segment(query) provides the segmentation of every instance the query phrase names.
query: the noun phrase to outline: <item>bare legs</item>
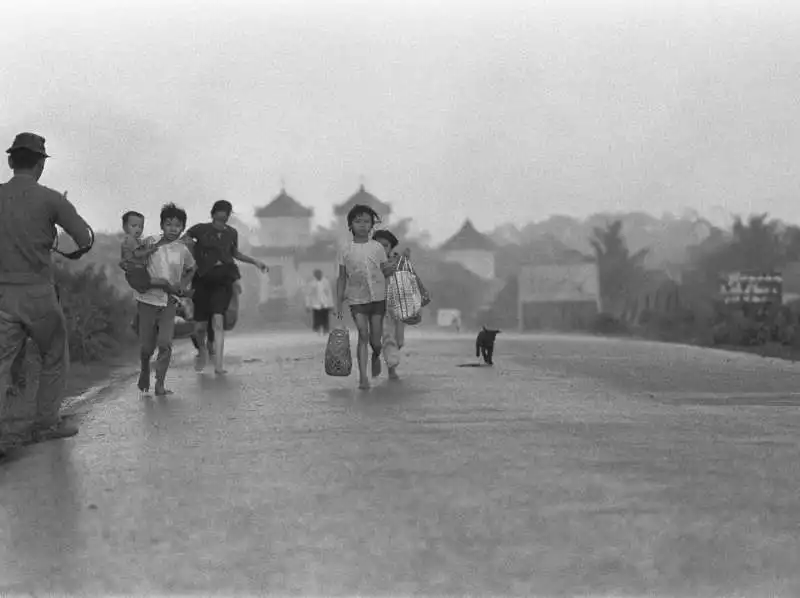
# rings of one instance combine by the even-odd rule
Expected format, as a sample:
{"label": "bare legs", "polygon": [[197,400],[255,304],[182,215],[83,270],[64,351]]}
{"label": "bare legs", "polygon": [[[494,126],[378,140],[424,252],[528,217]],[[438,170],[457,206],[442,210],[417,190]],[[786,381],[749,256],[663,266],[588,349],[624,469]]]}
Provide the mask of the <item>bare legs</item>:
{"label": "bare legs", "polygon": [[371,372],[373,377],[378,377],[381,373],[381,359],[380,361],[382,346],[383,323],[384,315],[376,315],[372,314],[369,318],[369,341],[373,351],[372,355]]}
{"label": "bare legs", "polygon": [[223,375],[227,373],[223,368],[224,346],[225,337],[224,324],[224,315],[220,314],[214,314],[212,318],[212,324],[214,336],[214,367],[216,375]]}
{"label": "bare legs", "polygon": [[195,370],[200,373],[204,370],[208,360],[208,348],[206,339],[208,322],[206,321],[195,321],[195,336],[197,343],[198,352],[195,361]]}
{"label": "bare legs", "polygon": [[394,380],[398,379],[397,368],[400,363],[400,350],[403,345],[403,324],[389,314],[387,314],[384,320],[383,327],[383,355],[386,361],[388,368],[389,379]]}
{"label": "bare legs", "polygon": [[381,364],[380,360],[383,315],[369,315],[356,313],[353,314],[358,333],[357,357],[359,373],[359,388],[364,389],[369,388],[369,378],[367,374],[367,360],[370,346],[372,350],[371,371],[373,377],[379,376],[381,372]]}
{"label": "bare legs", "polygon": [[[224,352],[224,316],[221,314],[213,314],[211,321],[213,333],[213,356],[215,373],[218,375],[223,375],[227,373],[223,366]],[[198,354],[196,358],[195,365],[196,371],[201,372],[205,369],[209,356],[208,351],[208,347],[206,339],[208,331],[208,321],[196,322],[195,332],[195,336],[198,346]]]}

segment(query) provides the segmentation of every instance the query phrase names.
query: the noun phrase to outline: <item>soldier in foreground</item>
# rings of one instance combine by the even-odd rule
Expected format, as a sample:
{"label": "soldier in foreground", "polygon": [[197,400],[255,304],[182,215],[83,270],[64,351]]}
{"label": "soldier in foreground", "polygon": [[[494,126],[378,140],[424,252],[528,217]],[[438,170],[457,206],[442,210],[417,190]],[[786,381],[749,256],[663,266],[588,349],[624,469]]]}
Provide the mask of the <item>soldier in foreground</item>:
{"label": "soldier in foreground", "polygon": [[[69,362],[66,323],[56,292],[51,254],[57,234],[55,225],[61,226],[80,248],[66,257],[76,259],[88,251],[93,243],[93,235],[89,226],[64,195],[38,183],[48,157],[45,148],[45,138],[32,133],[20,133],[7,151],[9,164],[14,176],[0,187],[0,455],[10,446],[67,437],[77,433],[77,428],[63,422],[59,415]],[[15,388],[26,342],[31,339],[40,355],[42,365],[34,405],[23,404],[8,391]]]}

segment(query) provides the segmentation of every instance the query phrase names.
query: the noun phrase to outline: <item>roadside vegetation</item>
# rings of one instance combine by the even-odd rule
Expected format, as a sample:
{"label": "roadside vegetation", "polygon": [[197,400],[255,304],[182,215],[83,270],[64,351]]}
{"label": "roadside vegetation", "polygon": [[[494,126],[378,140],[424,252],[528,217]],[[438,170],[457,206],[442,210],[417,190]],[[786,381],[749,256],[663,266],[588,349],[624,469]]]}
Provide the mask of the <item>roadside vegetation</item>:
{"label": "roadside vegetation", "polygon": [[800,356],[800,304],[791,301],[759,308],[752,305],[726,304],[721,300],[720,291],[723,277],[733,272],[784,273],[784,294],[792,283],[788,274],[800,259],[800,228],[786,225],[762,215],[753,215],[747,221],[737,217],[730,231],[716,230],[702,243],[689,249],[689,261],[680,268],[681,280],[675,281],[663,272],[644,269],[645,249],[632,254],[628,251],[620,222],[616,221],[601,229],[596,229],[592,242],[599,269],[601,294],[604,311],[594,322],[593,331],[599,334],[633,335],[670,342],[681,342],[748,351],[766,355],[793,359]]}

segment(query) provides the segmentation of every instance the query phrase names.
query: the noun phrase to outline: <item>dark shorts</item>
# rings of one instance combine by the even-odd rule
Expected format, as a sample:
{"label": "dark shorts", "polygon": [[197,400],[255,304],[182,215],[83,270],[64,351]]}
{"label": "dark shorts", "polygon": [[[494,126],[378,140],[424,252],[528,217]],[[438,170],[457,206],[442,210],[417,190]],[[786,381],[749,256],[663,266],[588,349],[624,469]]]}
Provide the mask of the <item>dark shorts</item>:
{"label": "dark shorts", "polygon": [[369,316],[384,316],[386,312],[386,301],[376,301],[371,303],[350,305],[351,314],[354,318],[358,314]]}
{"label": "dark shorts", "polygon": [[151,287],[151,277],[150,277],[146,267],[135,267],[128,269],[125,273],[126,280],[131,287],[138,292],[143,293],[147,292]]}
{"label": "dark shorts", "polygon": [[202,278],[195,278],[193,282],[194,296],[193,294],[194,316],[194,322],[204,322],[214,315],[224,315],[227,311],[233,297],[233,281],[226,283],[205,280]]}

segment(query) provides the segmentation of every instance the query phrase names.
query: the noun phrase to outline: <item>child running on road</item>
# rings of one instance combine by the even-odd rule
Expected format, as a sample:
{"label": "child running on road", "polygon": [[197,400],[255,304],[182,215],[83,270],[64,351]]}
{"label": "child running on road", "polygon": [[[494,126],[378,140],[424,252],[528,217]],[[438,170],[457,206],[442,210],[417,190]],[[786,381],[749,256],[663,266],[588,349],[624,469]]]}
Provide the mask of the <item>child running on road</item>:
{"label": "child running on road", "polygon": [[161,289],[151,288],[144,293],[136,292],[141,368],[137,386],[142,394],[150,390],[150,362],[154,352],[158,349],[155,377],[155,394],[160,397],[173,393],[165,387],[165,377],[171,361],[177,302],[175,295],[181,295],[188,286],[194,273],[195,262],[188,247],[179,239],[186,225],[187,215],[185,211],[174,204],[167,204],[161,209],[160,220],[162,236],[158,243],[158,249],[150,258],[148,269],[151,279],[165,279],[170,292]]}
{"label": "child running on road", "polygon": [[[382,348],[384,357],[387,363],[389,378],[393,380],[399,379],[396,370],[400,363],[400,351],[404,345],[404,333],[406,324],[397,318],[387,309],[384,323]],[[386,253],[388,261],[387,271],[396,271],[401,257],[395,250],[399,242],[398,238],[386,228],[375,232],[372,238],[382,244]],[[430,302],[430,297],[419,276],[413,273],[423,299],[423,306]],[[410,259],[410,249],[406,247],[401,256]]]}
{"label": "child running on road", "polygon": [[337,282],[337,302],[336,311],[338,319],[343,317],[343,304],[345,300],[349,303],[352,316],[358,331],[357,359],[359,372],[359,389],[369,389],[369,379],[367,373],[368,348],[372,347],[371,370],[373,378],[381,374],[381,360],[383,321],[386,310],[386,279],[393,271],[383,247],[380,243],[370,238],[370,234],[375,225],[380,219],[377,213],[367,205],[354,205],[347,215],[347,225],[354,239],[339,254],[337,259],[339,274]]}
{"label": "child running on road", "polygon": [[[404,344],[404,323],[398,319],[387,309],[383,326],[382,345],[383,354],[387,365],[389,379],[398,380],[397,369],[400,363],[400,351]],[[397,266],[400,256],[395,250],[399,242],[395,235],[388,230],[384,229],[374,232],[373,239],[381,244],[386,254],[389,264],[393,267]]]}

